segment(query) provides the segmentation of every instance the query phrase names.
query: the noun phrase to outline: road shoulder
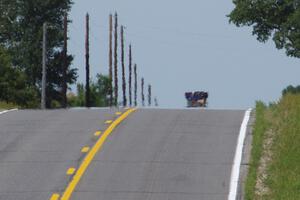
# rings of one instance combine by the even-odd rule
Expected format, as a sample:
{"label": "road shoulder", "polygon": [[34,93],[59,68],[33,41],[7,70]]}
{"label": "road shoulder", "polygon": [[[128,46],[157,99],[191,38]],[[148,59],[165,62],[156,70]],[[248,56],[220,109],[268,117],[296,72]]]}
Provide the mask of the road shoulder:
{"label": "road shoulder", "polygon": [[250,160],[252,146],[253,134],[252,136],[253,131],[253,127],[255,120],[255,111],[254,109],[251,113],[250,119],[248,123],[245,141],[244,142],[244,146],[243,151],[242,160],[240,168],[240,172],[238,188],[237,195],[237,200],[244,200],[245,198],[245,186],[249,168],[249,164]]}

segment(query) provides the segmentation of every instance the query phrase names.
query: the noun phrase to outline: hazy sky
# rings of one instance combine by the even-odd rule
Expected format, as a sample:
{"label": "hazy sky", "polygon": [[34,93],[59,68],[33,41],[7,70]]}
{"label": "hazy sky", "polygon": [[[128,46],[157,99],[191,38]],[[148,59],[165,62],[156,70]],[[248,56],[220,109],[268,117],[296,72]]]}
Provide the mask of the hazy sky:
{"label": "hazy sky", "polygon": [[[300,60],[287,57],[284,52],[276,49],[272,40],[266,44],[259,43],[251,33],[251,29],[247,27],[238,28],[228,22],[227,14],[234,8],[231,0],[212,0],[206,1],[190,0],[85,0],[75,0],[70,17],[74,21],[70,26],[69,52],[76,56],[72,66],[79,68],[79,82],[85,82],[84,39],[84,27],[85,13],[89,12],[91,19],[91,77],[98,73],[108,74],[108,17],[110,13],[119,12],[119,22],[125,26],[126,48],[131,42],[133,46],[133,61],[138,64],[139,76],[145,77],[145,82],[153,84],[153,93],[158,98],[160,106],[180,108],[186,105],[184,95],[185,91],[204,90],[209,91],[209,108],[245,108],[252,107],[257,99],[268,102],[277,100],[280,96],[282,89],[290,84],[298,85],[300,81]],[[128,69],[128,58],[125,63]]]}

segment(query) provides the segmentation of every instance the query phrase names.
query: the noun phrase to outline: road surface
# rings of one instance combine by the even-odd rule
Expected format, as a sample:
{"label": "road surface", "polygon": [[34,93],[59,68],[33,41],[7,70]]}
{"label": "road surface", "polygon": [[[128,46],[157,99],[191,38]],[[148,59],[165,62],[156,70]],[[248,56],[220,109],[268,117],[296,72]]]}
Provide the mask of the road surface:
{"label": "road surface", "polygon": [[[140,109],[130,115],[110,134],[100,150],[93,159],[72,194],[71,200],[196,200],[220,200],[227,199],[233,160],[240,128],[245,111],[215,110],[186,110]],[[99,136],[93,135],[97,131],[104,131],[109,125],[107,120],[114,120],[118,117],[115,110],[106,109],[88,110],[83,110],[23,111],[16,111],[0,115],[0,200],[45,200],[50,199],[54,193],[63,194],[73,176],[65,174],[71,167],[78,168],[86,154],[80,150],[84,147],[92,147],[97,141]]]}

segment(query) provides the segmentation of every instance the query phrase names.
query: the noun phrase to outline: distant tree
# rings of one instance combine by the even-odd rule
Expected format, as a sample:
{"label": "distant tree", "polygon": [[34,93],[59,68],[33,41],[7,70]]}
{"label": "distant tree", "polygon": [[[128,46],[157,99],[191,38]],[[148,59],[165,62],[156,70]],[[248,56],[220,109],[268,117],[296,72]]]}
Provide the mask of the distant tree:
{"label": "distant tree", "polygon": [[[96,79],[96,81],[91,81],[90,84],[90,106],[93,107],[106,107],[110,105],[110,81],[109,76],[106,76],[101,74],[97,74]],[[85,88],[83,84],[77,84],[77,95],[70,95],[69,98],[68,102],[70,102],[68,106],[76,107],[80,107],[85,106]]]}
{"label": "distant tree", "polygon": [[[57,101],[62,103],[63,99],[62,95],[64,63],[63,62],[63,43],[64,37],[63,28],[64,14],[71,10],[72,0],[56,0],[52,1],[36,0],[0,0],[0,43],[10,55],[12,59],[12,65],[24,73],[25,77],[25,82],[26,88],[31,88],[28,90],[40,91],[41,85],[42,69],[41,65],[42,57],[42,29],[44,21],[49,25],[48,29],[47,58],[48,56],[47,71],[48,76],[47,79],[47,107],[51,106],[51,101]],[[67,76],[68,84],[71,84],[75,82],[77,77],[77,73],[75,69],[71,69],[70,65],[73,59],[72,55],[68,55],[67,58],[68,63]]]}
{"label": "distant tree", "polygon": [[[56,54],[52,59],[48,60],[47,69],[47,99],[46,103],[48,108],[52,108],[57,107],[61,107],[61,105],[63,101],[63,96],[61,91],[63,84],[63,62],[64,64],[63,58],[60,54]],[[77,78],[77,69],[72,69],[68,68],[66,75],[66,79],[68,84],[70,84],[70,85],[75,83]],[[69,67],[73,60],[73,57],[68,55],[67,60],[68,65]],[[52,102],[56,102],[58,104],[53,104]]]}
{"label": "distant tree", "polygon": [[68,106],[71,107],[84,107],[85,105],[85,88],[84,84],[80,84],[82,83],[78,84],[77,85],[77,94],[75,95],[71,94],[73,95],[68,94]]}
{"label": "distant tree", "polygon": [[105,76],[101,74],[98,74],[96,77],[97,81],[91,83],[91,106],[96,107],[105,107],[109,106],[109,92],[110,80],[108,76]]}
{"label": "distant tree", "polygon": [[12,59],[4,49],[3,47],[0,47],[0,75],[1,73],[0,80],[0,101],[4,101],[8,103],[13,103],[18,105],[22,107],[28,108],[37,107],[39,104],[38,91],[33,87],[29,87],[26,83],[26,76],[24,72],[17,68],[12,66]]}
{"label": "distant tree", "polygon": [[232,22],[239,27],[242,26],[252,26],[253,30],[252,34],[257,36],[259,42],[266,42],[271,36],[275,44],[278,49],[285,49],[288,56],[300,58],[300,25],[299,21],[300,17],[300,1],[296,0],[256,0],[258,1],[250,0],[234,0],[235,7],[233,11],[229,14],[230,22]]}
{"label": "distant tree", "polygon": [[287,94],[300,94],[300,85],[299,85],[295,87],[291,85],[290,85],[282,91],[282,94],[283,96]]}

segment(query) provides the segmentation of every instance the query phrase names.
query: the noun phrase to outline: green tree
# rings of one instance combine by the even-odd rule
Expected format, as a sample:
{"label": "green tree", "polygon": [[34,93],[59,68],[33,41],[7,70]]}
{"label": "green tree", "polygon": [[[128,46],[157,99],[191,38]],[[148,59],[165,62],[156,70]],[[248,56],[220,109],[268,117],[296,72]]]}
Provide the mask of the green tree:
{"label": "green tree", "polygon": [[300,94],[300,85],[299,85],[295,87],[291,85],[289,85],[289,86],[285,88],[282,92],[282,94],[283,96],[289,94]]}
{"label": "green tree", "polygon": [[[49,1],[39,0],[0,0],[0,42],[10,54],[12,59],[12,64],[25,73],[26,86],[35,90],[40,90],[41,86],[42,68],[41,69],[42,51],[42,28],[44,21],[49,25],[48,30],[47,55],[48,59],[47,70],[48,74],[47,87],[47,106],[50,107],[53,101],[63,102],[61,94],[63,73],[63,64],[62,60],[63,54],[63,24],[64,16],[70,9],[72,4],[72,0],[53,0]],[[69,85],[75,82],[77,77],[77,73],[75,69],[71,69],[70,65],[73,59],[72,55],[68,55],[68,70],[67,75]]]}
{"label": "green tree", "polygon": [[73,107],[84,107],[85,105],[85,88],[84,84],[77,84],[77,95],[71,94],[69,93],[67,96],[68,100],[67,103],[68,101],[68,106]]}
{"label": "green tree", "polygon": [[300,58],[300,1],[298,0],[233,0],[235,7],[233,11],[229,14],[230,22],[234,23],[237,27],[244,26],[252,26],[253,30],[252,34],[257,36],[258,41],[265,42],[272,38],[275,44],[278,49],[285,49],[288,56]]}
{"label": "green tree", "polygon": [[4,49],[4,48],[0,46],[0,75],[1,73],[0,80],[0,101],[4,101],[8,103],[12,103],[17,104],[23,107],[36,107],[38,104],[38,91],[36,91],[34,87],[29,87],[25,84],[26,82],[26,77],[24,73],[19,69],[15,67],[12,66],[11,62],[11,58],[8,54]]}
{"label": "green tree", "polygon": [[97,81],[92,83],[91,86],[91,105],[94,107],[105,107],[110,106],[109,102],[110,86],[110,78],[107,76],[101,74],[97,74],[96,78],[97,80]]}
{"label": "green tree", "polygon": [[[110,95],[111,79],[107,76],[101,74],[97,74],[95,83],[94,81],[90,81],[90,103],[91,107],[105,107],[110,106]],[[85,106],[85,88],[83,84],[78,84],[77,87],[77,95],[75,96],[69,96],[68,103],[69,101],[69,106],[76,107],[81,107]]]}

